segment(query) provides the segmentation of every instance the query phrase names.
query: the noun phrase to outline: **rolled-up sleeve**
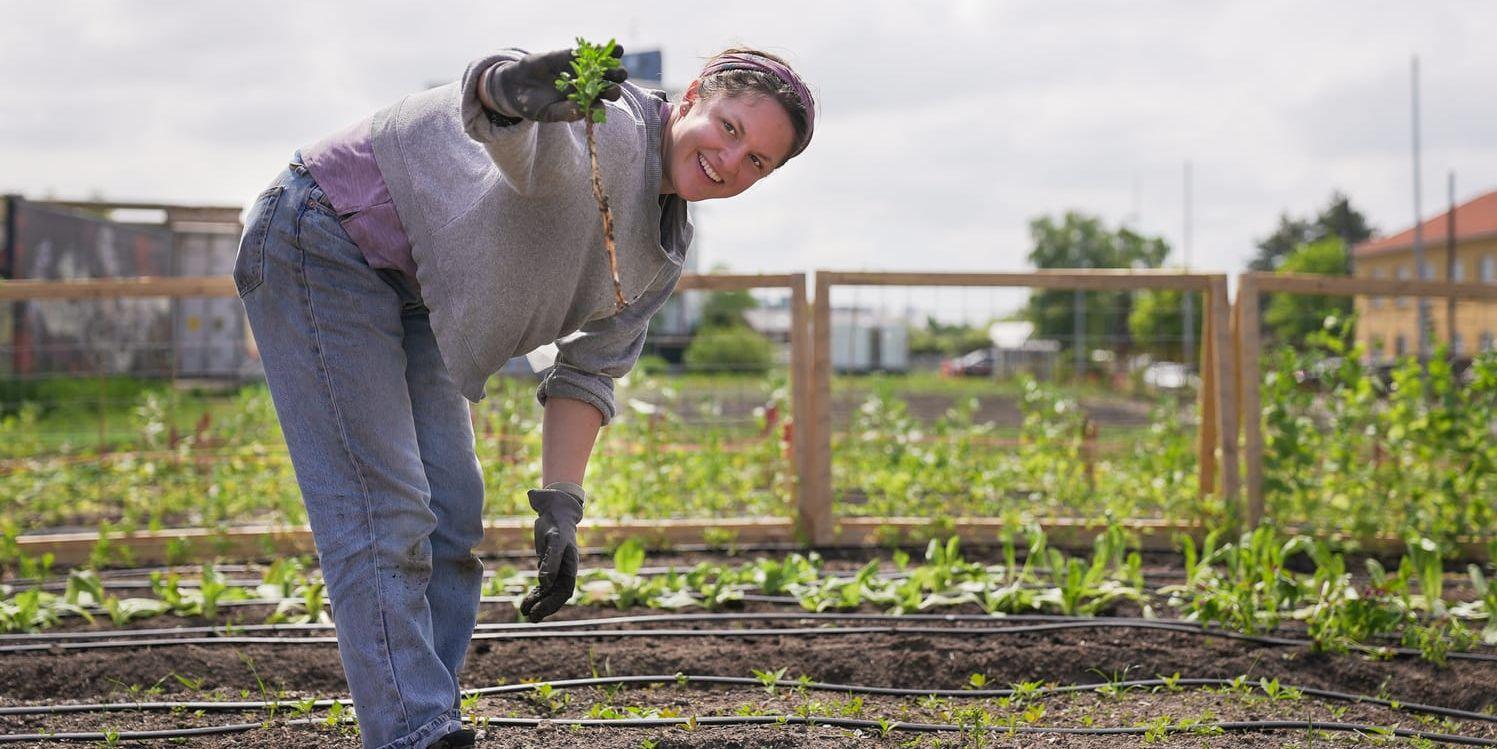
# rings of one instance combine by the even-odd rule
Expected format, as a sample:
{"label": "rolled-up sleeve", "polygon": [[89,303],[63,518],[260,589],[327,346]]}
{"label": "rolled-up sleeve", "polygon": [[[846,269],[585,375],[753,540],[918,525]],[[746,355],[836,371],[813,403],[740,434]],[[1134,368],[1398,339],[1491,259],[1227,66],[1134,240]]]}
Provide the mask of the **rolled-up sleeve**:
{"label": "rolled-up sleeve", "polygon": [[555,364],[539,385],[536,397],[543,407],[550,397],[570,398],[588,403],[602,413],[602,424],[607,425],[615,416],[614,380],[630,372],[640,355],[650,320],[670,298],[680,277],[680,268],[672,268],[662,274],[663,279],[615,315],[588,323],[576,335],[557,341],[558,355]]}

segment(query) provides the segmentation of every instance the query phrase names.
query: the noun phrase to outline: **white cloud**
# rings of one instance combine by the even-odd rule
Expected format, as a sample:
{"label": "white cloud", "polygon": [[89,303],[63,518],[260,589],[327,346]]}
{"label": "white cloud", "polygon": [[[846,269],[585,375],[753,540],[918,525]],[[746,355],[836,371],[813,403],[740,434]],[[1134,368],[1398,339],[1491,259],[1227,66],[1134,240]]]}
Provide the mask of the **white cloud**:
{"label": "white cloud", "polygon": [[729,44],[749,43],[787,54],[812,83],[823,109],[814,146],[784,171],[739,199],[701,206],[701,253],[738,270],[808,270],[816,267],[1010,269],[1024,266],[1031,217],[1075,208],[1120,222],[1137,210],[1136,227],[1178,243],[1181,235],[1181,164],[1195,162],[1195,266],[1237,271],[1283,211],[1309,214],[1340,188],[1385,231],[1409,223],[1408,58],[1418,52],[1423,60],[1426,206],[1442,205],[1445,171],[1459,170],[1463,194],[1497,187],[1497,105],[1487,93],[1497,57],[1486,32],[1497,27],[1497,5],[1441,0],[1416,5],[1392,2],[1070,2],[764,2],[741,6],[662,0],[627,4],[580,1],[559,17],[537,6],[484,2],[215,3],[132,0],[81,2],[21,0],[8,3],[0,40],[0,87],[0,191],[237,204],[257,192],[294,148],[428,84],[457,77],[469,59],[497,46],[556,47],[576,36],[619,36],[628,48],[663,48],[668,82],[684,84],[706,56]]}

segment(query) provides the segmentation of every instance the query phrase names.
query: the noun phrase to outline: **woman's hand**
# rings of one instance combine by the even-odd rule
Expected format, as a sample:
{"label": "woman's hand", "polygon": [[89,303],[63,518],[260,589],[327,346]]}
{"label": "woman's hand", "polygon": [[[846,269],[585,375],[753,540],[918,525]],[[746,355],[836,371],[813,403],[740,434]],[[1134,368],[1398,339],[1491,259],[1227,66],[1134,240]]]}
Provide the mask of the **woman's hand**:
{"label": "woman's hand", "polygon": [[534,529],[534,544],[538,556],[539,584],[530,591],[520,604],[520,612],[533,624],[563,608],[574,592],[579,565],[579,552],[576,541],[576,526],[582,517],[585,498],[581,487],[574,484],[558,482],[528,493],[530,504],[537,513]]}
{"label": "woman's hand", "polygon": [[[487,72],[482,91],[486,94],[484,104],[499,114],[542,122],[566,122],[580,120],[584,113],[575,103],[568,100],[564,91],[558,89],[555,83],[562,73],[570,71],[574,53],[570,48],[543,53],[531,53],[516,61],[497,64]],[[623,92],[618,84],[627,79],[627,70],[621,67],[604,72],[604,78],[613,83],[600,94],[602,99],[617,100]],[[616,45],[612,54],[618,58],[623,55],[622,47]]]}

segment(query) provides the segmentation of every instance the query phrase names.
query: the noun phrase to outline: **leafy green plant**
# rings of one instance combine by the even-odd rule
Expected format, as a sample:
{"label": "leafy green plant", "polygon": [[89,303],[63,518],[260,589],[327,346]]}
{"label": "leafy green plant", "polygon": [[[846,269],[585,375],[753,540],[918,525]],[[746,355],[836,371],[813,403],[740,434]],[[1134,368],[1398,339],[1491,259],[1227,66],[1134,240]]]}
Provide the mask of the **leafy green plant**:
{"label": "leafy green plant", "polygon": [[603,77],[607,71],[618,68],[620,64],[614,55],[616,40],[610,39],[606,44],[596,45],[578,37],[570,72],[564,72],[556,82],[557,89],[567,93],[567,98],[578,106],[584,114],[586,139],[591,169],[591,184],[602,222],[605,246],[609,261],[616,297],[617,309],[622,310],[627,304],[620,283],[611,209],[603,188],[597,153],[594,126],[606,122],[606,110],[601,103],[601,94],[611,84]]}
{"label": "leafy green plant", "polygon": [[753,676],[760,681],[762,687],[767,694],[774,694],[775,686],[783,679],[788,667],[782,667],[773,671],[756,669],[751,669]]}

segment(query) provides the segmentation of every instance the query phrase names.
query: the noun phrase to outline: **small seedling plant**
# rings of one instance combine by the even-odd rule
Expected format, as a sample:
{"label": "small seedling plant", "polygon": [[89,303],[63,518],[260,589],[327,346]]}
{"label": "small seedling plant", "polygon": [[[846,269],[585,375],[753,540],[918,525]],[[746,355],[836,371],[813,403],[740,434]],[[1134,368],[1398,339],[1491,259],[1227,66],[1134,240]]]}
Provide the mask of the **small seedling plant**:
{"label": "small seedling plant", "polygon": [[601,95],[612,83],[603,77],[606,72],[620,67],[620,61],[613,56],[617,43],[613,38],[601,46],[578,37],[570,72],[563,72],[555,83],[558,90],[567,93],[567,99],[575,104],[583,111],[593,193],[601,217],[605,248],[608,256],[616,298],[617,310],[621,311],[627,303],[623,294],[619,274],[614,235],[613,219],[607,196],[603,189],[594,132],[595,125],[606,123],[606,110],[601,101]]}

